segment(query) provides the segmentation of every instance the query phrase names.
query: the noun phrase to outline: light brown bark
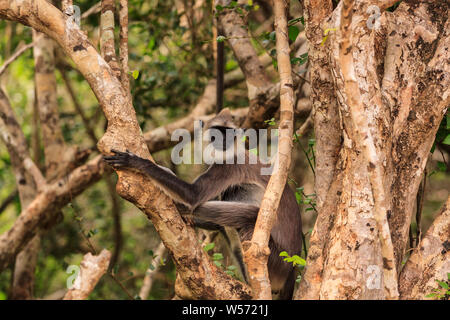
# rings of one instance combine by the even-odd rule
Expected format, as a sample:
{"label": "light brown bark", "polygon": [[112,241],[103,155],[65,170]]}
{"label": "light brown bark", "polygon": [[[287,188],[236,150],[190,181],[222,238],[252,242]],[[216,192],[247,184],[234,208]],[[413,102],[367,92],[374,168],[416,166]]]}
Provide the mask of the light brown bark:
{"label": "light brown bark", "polygon": [[111,256],[111,254],[108,250],[104,249],[96,256],[92,255],[91,253],[87,253],[80,264],[80,270],[77,279],[75,280],[73,288],[68,290],[64,296],[63,300],[83,300],[87,299],[89,295],[94,289],[98,282],[101,278],[107,271]]}
{"label": "light brown bark", "polygon": [[287,11],[289,7],[289,3],[284,0],[274,0],[274,7],[276,38],[277,58],[280,77],[280,107],[279,140],[277,154],[277,163],[271,176],[262,200],[251,241],[243,243],[244,253],[244,259],[247,266],[249,277],[249,281],[252,288],[253,299],[271,299],[272,295],[267,265],[268,257],[270,253],[269,242],[271,230],[276,220],[278,206],[286,183],[291,161],[291,154],[293,143],[293,138],[294,98],[293,85],[287,24]]}
{"label": "light brown bark", "polygon": [[150,292],[153,284],[154,276],[158,270],[161,264],[162,260],[166,254],[167,250],[162,242],[161,242],[154,254],[154,258],[152,261],[153,269],[147,269],[139,295],[139,296],[142,300],[146,300],[147,299]]}
{"label": "light brown bark", "polygon": [[[382,299],[396,297],[397,272],[405,250],[409,226],[414,207],[414,202],[428,156],[439,124],[449,103],[449,69],[445,62],[449,55],[448,16],[448,3],[427,1],[415,4],[403,2],[393,13],[384,12],[379,19],[379,26],[370,28],[367,23],[369,19],[367,8],[370,3],[363,1],[352,2],[354,10],[342,10],[345,2],[341,1],[335,10],[324,18],[327,22],[327,28],[334,28],[325,44],[329,46],[328,62],[334,84],[330,89],[338,98],[338,131],[344,142],[338,149],[336,164],[332,166],[334,180],[330,189],[321,189],[325,194],[323,206],[319,208],[318,217],[311,239],[306,271],[295,298],[314,299]],[[319,137],[317,135],[317,164],[333,153],[319,154]],[[312,81],[313,105],[319,104],[316,98]],[[318,67],[311,58],[311,71]],[[348,37],[349,44],[344,44],[339,40]],[[392,240],[392,249],[388,242],[389,233]],[[379,241],[379,232],[385,243]],[[323,82],[321,90],[328,87]]]}
{"label": "light brown bark", "polygon": [[418,246],[414,250],[400,274],[399,283],[400,299],[423,299],[434,290],[438,288],[437,280],[446,282],[450,268],[450,196],[441,209],[440,212]]}
{"label": "light brown bark", "polygon": [[129,73],[128,62],[128,0],[120,0],[119,16],[120,26],[120,42],[119,51],[121,70],[121,74],[120,79],[123,87],[126,92],[130,91]]}
{"label": "light brown bark", "polygon": [[[383,270],[385,295],[387,299],[398,299],[397,269],[395,264],[394,253],[387,216],[391,210],[383,183],[384,169],[378,151],[375,146],[374,136],[369,125],[369,120],[372,116],[368,117],[369,112],[365,108],[373,108],[369,101],[365,102],[359,92],[361,83],[357,80],[355,64],[353,60],[353,44],[356,40],[356,35],[352,27],[353,12],[355,8],[352,0],[343,0],[341,15],[339,35],[339,64],[341,68],[343,84],[343,89],[342,91],[346,98],[345,104],[348,108],[353,126],[354,131],[351,136],[363,151],[368,170],[368,174],[374,203],[374,211],[373,215],[378,229],[378,236],[380,240],[383,263]],[[379,103],[375,106],[380,108],[381,100],[380,95],[373,103]],[[382,152],[381,156],[386,156]]]}

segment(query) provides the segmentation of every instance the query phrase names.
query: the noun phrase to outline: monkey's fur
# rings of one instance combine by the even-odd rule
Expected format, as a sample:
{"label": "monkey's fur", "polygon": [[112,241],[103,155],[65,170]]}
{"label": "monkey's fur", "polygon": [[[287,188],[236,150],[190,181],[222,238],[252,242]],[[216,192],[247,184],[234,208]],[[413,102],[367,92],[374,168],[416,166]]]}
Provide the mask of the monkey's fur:
{"label": "monkey's fur", "polygon": [[[177,203],[181,203],[185,208],[187,212],[193,214],[194,225],[209,229],[216,229],[222,227],[236,228],[239,233],[241,242],[251,239],[262,198],[270,176],[261,174],[261,168],[268,166],[258,162],[250,165],[248,161],[243,164],[218,164],[214,163],[192,183],[188,183],[178,178],[168,169],[157,165],[149,160],[141,158],[129,152],[120,152],[112,149],[114,155],[105,157],[107,163],[117,169],[132,169],[150,178]],[[277,218],[272,230],[269,245],[271,252],[268,261],[268,269],[273,293],[279,295],[279,299],[291,299],[295,284],[296,272],[292,265],[284,261],[279,255],[281,251],[287,251],[289,255],[300,255],[302,246],[301,229],[301,217],[294,193],[286,183],[277,212]],[[236,129],[229,109],[224,109],[214,118],[208,122],[205,128],[215,128],[221,131],[228,128]],[[249,154],[245,151],[247,161]]]}

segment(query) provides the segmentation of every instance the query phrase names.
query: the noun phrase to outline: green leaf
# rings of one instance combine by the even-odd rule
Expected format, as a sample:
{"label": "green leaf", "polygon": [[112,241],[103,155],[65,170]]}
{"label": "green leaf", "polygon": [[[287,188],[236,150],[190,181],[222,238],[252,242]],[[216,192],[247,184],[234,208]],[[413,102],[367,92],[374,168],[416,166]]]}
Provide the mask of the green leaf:
{"label": "green leaf", "polygon": [[205,252],[207,252],[211,250],[215,247],[215,243],[213,242],[211,243],[210,243],[204,246],[204,248],[203,248]]}
{"label": "green leaf", "polygon": [[295,41],[297,37],[300,32],[299,28],[296,26],[293,25],[288,27],[288,34],[289,38],[292,42],[296,42]]}
{"label": "green leaf", "polygon": [[298,17],[300,18],[295,18],[288,21],[288,26],[294,25],[295,24],[300,21],[300,23],[303,17]]}
{"label": "green leaf", "polygon": [[213,261],[216,266],[218,267],[222,267],[222,265],[220,261]]}
{"label": "green leaf", "polygon": [[238,67],[238,64],[236,60],[232,59],[227,61],[225,67],[225,71],[229,71],[234,69]]}
{"label": "green leaf", "polygon": [[328,33],[331,31],[335,31],[338,29],[334,28],[327,28],[326,30],[325,28],[324,35],[324,36],[322,40],[321,45],[322,46],[324,45],[328,37]]}
{"label": "green leaf", "polygon": [[226,39],[226,37],[221,35],[222,36],[219,36],[216,38],[217,42],[224,42]]}
{"label": "green leaf", "polygon": [[293,263],[294,267],[296,265],[304,266],[306,265],[306,261],[304,259],[297,255],[295,255],[291,258],[293,259]]}
{"label": "green leaf", "polygon": [[438,170],[442,172],[445,172],[446,170],[446,166],[444,162],[442,162],[438,161],[437,164]]}
{"label": "green leaf", "polygon": [[449,288],[448,284],[446,282],[442,281],[436,280],[441,288],[448,290]]}
{"label": "green leaf", "polygon": [[442,143],[448,145],[450,145],[450,134],[448,134],[445,139],[444,139]]}
{"label": "green leaf", "polygon": [[133,70],[132,75],[132,77],[136,80],[139,76],[139,70]]}
{"label": "green leaf", "polygon": [[301,204],[302,200],[302,194],[298,192],[296,192],[295,195],[296,199],[298,204]]}
{"label": "green leaf", "polygon": [[269,38],[271,41],[275,41],[276,37],[276,33],[277,32],[273,31],[269,34]]}
{"label": "green leaf", "polygon": [[119,264],[116,264],[113,269],[113,274],[117,274],[119,270]]}
{"label": "green leaf", "polygon": [[232,277],[236,275],[235,274],[234,271],[226,270],[225,273],[230,276]]}
{"label": "green leaf", "polygon": [[285,251],[281,251],[283,252],[280,252],[279,256],[282,257],[289,257],[289,254]]}
{"label": "green leaf", "polygon": [[149,42],[147,48],[148,46],[148,48],[150,51],[154,48],[155,44],[155,39],[156,38],[152,37]]}
{"label": "green leaf", "polygon": [[155,266],[152,264],[150,264],[149,267],[149,269],[153,271],[154,269],[155,271]]}
{"label": "green leaf", "polygon": [[252,148],[254,149],[251,149],[248,151],[255,155],[258,155],[258,149],[256,148]]}
{"label": "green leaf", "polygon": [[214,253],[212,259],[216,261],[218,260],[222,260],[224,258],[222,254],[223,253]]}
{"label": "green leaf", "polygon": [[227,267],[228,270],[232,270],[232,271],[237,269],[237,267],[233,265],[231,265]]}
{"label": "green leaf", "polygon": [[425,296],[427,298],[431,298],[436,296],[436,293],[431,293]]}

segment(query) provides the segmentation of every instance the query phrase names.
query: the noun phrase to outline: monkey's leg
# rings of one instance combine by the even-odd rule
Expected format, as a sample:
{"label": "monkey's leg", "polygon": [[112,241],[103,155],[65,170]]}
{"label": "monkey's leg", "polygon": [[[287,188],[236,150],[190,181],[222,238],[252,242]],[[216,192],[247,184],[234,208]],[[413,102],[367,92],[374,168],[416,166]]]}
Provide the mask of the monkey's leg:
{"label": "monkey's leg", "polygon": [[255,224],[259,208],[256,206],[242,202],[220,201],[209,201],[197,207],[194,211],[194,224],[199,227],[204,226],[209,223],[224,226],[223,234],[227,239],[230,248],[235,260],[239,266],[242,275],[245,281],[248,281],[248,273],[243,258],[243,250],[239,235],[236,229],[246,229]]}
{"label": "monkey's leg", "polygon": [[248,282],[248,278],[249,279],[246,266],[244,262],[243,254],[243,250],[240,238],[238,231],[234,228],[230,227],[224,227],[223,231],[228,239],[228,244],[229,246],[235,261],[239,266],[240,271],[245,282]]}
{"label": "monkey's leg", "polygon": [[259,209],[257,206],[243,202],[221,201],[208,201],[195,208],[194,215],[203,221],[208,221],[220,225],[240,229],[255,224]]}

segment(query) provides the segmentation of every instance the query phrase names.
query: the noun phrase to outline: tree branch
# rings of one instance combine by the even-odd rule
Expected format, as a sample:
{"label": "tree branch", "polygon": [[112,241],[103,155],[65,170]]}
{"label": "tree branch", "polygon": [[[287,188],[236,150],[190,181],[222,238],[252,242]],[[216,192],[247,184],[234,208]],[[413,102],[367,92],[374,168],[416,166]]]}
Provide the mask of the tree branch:
{"label": "tree branch", "polygon": [[120,0],[119,18],[120,24],[120,44],[119,49],[121,69],[121,74],[120,79],[123,87],[126,92],[130,91],[129,73],[128,62],[128,0]]}
{"label": "tree branch", "polygon": [[[141,133],[132,104],[117,78],[108,65],[99,55],[87,38],[72,21],[66,19],[63,14],[52,5],[43,0],[22,0],[19,7],[15,0],[0,0],[0,17],[19,21],[38,29],[52,37],[61,45],[68,56],[72,59],[89,83],[98,99],[108,121],[108,127],[106,133],[100,140],[98,146],[100,150],[106,154],[112,149],[123,150],[127,149],[145,158],[151,158]],[[185,224],[171,200],[164,194],[149,180],[143,180],[141,175],[128,171],[118,171],[119,178],[117,190],[121,196],[132,202],[147,214],[160,234],[162,240],[171,253],[178,271],[186,284],[192,291],[196,297],[203,298],[236,299],[249,298],[249,292],[245,285],[232,279],[214,265],[199,245],[194,230]],[[0,247],[4,247],[1,243],[3,236],[0,241]]]}
{"label": "tree branch", "polygon": [[103,249],[99,255],[95,256],[90,253],[85,254],[80,265],[80,270],[77,278],[74,283],[74,287],[68,290],[63,299],[64,300],[83,300],[87,299],[89,295],[94,289],[100,279],[107,271],[109,263],[111,257],[111,253],[107,250]]}
{"label": "tree branch", "polygon": [[0,236],[0,272],[4,270],[16,255],[28,242],[36,233],[39,229],[46,226],[53,216],[48,216],[47,212],[54,212],[60,209],[64,206],[93,183],[101,179],[104,168],[104,163],[101,156],[97,156],[85,165],[79,167],[67,176],[50,184],[39,194],[35,198],[26,209],[22,211],[20,215],[11,228]]}
{"label": "tree branch", "polygon": [[447,274],[450,269],[450,244],[449,240],[450,220],[450,195],[443,206],[422,240],[419,246],[415,248],[400,274],[399,283],[400,298],[409,300],[414,299],[424,299],[426,295],[430,294],[437,286],[436,280],[447,281]]}
{"label": "tree branch", "polygon": [[246,262],[254,299],[272,299],[271,288],[267,266],[268,257],[270,253],[269,245],[270,233],[276,219],[278,206],[286,183],[291,161],[291,153],[293,144],[292,139],[293,134],[294,100],[293,83],[291,71],[290,54],[286,12],[289,7],[289,3],[284,0],[274,0],[274,7],[276,38],[276,43],[278,67],[280,76],[280,108],[279,141],[277,153],[278,166],[275,164],[275,171],[271,176],[262,200],[251,241],[243,243],[244,251],[244,258]]}

